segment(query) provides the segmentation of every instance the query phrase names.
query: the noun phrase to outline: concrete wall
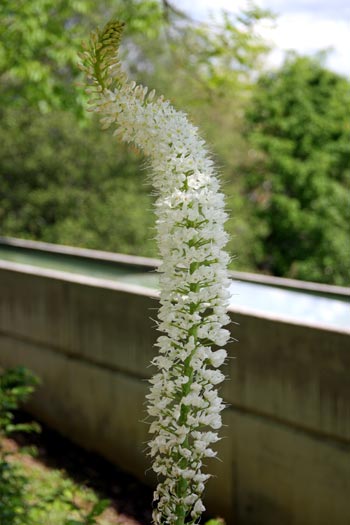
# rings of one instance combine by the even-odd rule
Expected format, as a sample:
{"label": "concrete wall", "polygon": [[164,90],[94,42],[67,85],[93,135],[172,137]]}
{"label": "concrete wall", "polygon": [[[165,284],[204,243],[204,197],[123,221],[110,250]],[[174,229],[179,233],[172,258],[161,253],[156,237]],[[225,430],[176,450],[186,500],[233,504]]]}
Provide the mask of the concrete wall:
{"label": "concrete wall", "polygon": [[[325,331],[322,327],[293,324],[280,318],[264,317],[255,312],[232,311],[232,333],[241,343],[228,345],[232,359],[226,369],[229,378],[222,390],[225,400],[231,404],[225,412],[224,438],[220,443],[220,461],[211,461],[209,468],[216,476],[208,482],[206,501],[209,509],[226,517],[228,525],[349,525],[350,516],[350,331]],[[155,351],[153,347],[157,334],[152,319],[156,317],[157,293],[140,287],[13,264],[0,261],[0,366],[26,365],[42,377],[42,386],[33,399],[29,409],[38,417],[85,447],[98,452],[150,484],[154,481],[150,473],[144,475],[150,464],[144,450],[148,427],[141,422],[145,416],[144,397],[147,390],[145,379],[153,372],[148,366]]]}

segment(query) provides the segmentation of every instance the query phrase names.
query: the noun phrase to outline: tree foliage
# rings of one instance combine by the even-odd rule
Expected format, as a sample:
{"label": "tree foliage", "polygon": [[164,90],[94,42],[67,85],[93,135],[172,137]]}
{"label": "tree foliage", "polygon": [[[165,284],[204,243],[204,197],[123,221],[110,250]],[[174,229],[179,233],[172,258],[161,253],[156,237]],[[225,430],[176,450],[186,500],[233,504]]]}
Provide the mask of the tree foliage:
{"label": "tree foliage", "polygon": [[[152,28],[153,35],[159,31],[161,10],[159,3],[154,0],[134,0],[130,3],[123,0],[103,0],[97,3],[92,0],[19,0],[2,0],[0,4],[0,26],[2,38],[0,44],[0,69],[1,87],[0,92],[2,104],[34,107],[45,113],[52,109],[63,109],[76,112],[77,116],[82,117],[85,98],[83,91],[77,90],[76,83],[81,77],[77,64],[77,54],[81,47],[81,41],[90,29],[105,19],[110,13],[117,12],[130,22],[128,30],[130,34]],[[132,16],[136,11],[138,16]]]}
{"label": "tree foliage", "polygon": [[[237,189],[238,179],[235,175],[236,155],[232,155],[232,148],[244,155],[246,145],[240,134],[243,111],[252,83],[252,74],[267,47],[254,29],[265,13],[254,8],[240,18],[226,15],[219,21],[207,26],[195,23],[174,8],[175,3],[152,0],[104,0],[97,5],[91,0],[67,0],[26,0],[15,3],[5,0],[0,7],[2,31],[5,37],[0,45],[0,72],[2,80],[0,107],[3,125],[0,134],[4,146],[0,154],[0,174],[2,181],[0,196],[0,219],[3,234],[133,253],[154,254],[151,205],[143,177],[142,160],[95,131],[87,121],[81,128],[81,111],[85,101],[82,90],[73,85],[81,77],[76,65],[77,48],[81,46],[81,36],[87,34],[91,25],[102,24],[105,18],[116,12],[126,23],[126,42],[122,50],[130,76],[167,94],[177,106],[187,110],[213,145],[213,150],[228,182],[230,204],[243,208]],[[243,231],[249,235],[247,219],[238,219]],[[242,252],[245,235],[239,250],[242,254],[241,261],[249,262]]]}
{"label": "tree foliage", "polygon": [[280,70],[260,75],[269,46],[260,36],[259,25],[272,15],[253,6],[237,15],[225,13],[205,23],[193,20],[176,8],[176,1],[146,0],[60,0],[3,0],[0,4],[0,30],[3,38],[0,43],[0,113],[2,120],[0,162],[0,223],[3,234],[133,253],[155,255],[152,228],[151,199],[147,195],[141,158],[94,130],[84,111],[86,100],[83,90],[76,86],[81,78],[76,62],[77,51],[92,26],[101,25],[114,14],[126,22],[126,35],[122,49],[123,59],[130,77],[166,95],[175,107],[185,110],[203,134],[222,173],[230,218],[227,226],[232,238],[229,248],[232,255],[240,255],[234,264],[236,269],[257,270],[304,279],[338,283],[346,283],[346,216],[345,189],[348,175],[348,81],[326,70],[319,61],[292,56]]}
{"label": "tree foliage", "polygon": [[324,68],[319,57],[314,59],[291,55],[280,70],[264,75],[260,78],[254,102],[248,114],[250,140],[255,149],[256,157],[247,171],[245,184],[256,220],[265,230],[255,250],[256,262],[259,268],[274,274],[309,280],[339,284],[348,284],[348,263],[349,259],[348,226],[350,222],[350,208],[348,202],[348,195],[350,168],[349,116],[350,98],[350,85],[348,80]]}
{"label": "tree foliage", "polygon": [[129,253],[154,255],[153,241],[151,241],[153,220],[152,203],[144,177],[142,164],[135,154],[116,144],[111,138],[100,133],[97,125],[82,128],[76,125],[75,117],[66,112],[52,112],[48,115],[38,115],[34,110],[23,113],[12,109],[2,113],[3,124],[0,130],[0,140],[3,146],[0,151],[0,222],[6,235]]}

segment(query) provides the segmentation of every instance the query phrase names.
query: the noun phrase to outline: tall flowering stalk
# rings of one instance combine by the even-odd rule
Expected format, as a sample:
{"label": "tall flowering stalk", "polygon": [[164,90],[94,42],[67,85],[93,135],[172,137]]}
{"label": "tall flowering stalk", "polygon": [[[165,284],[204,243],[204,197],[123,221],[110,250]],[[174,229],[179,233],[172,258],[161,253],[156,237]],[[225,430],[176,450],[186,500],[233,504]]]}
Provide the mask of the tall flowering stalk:
{"label": "tall flowering stalk", "polygon": [[204,508],[201,497],[206,481],[210,476],[201,472],[206,457],[213,457],[217,454],[210,446],[219,439],[216,431],[222,426],[220,413],[224,406],[216,387],[225,377],[218,369],[225,361],[227,354],[221,347],[227,342],[230,333],[222,327],[230,321],[226,313],[229,295],[227,271],[228,255],[223,249],[227,241],[223,226],[225,221],[224,200],[212,162],[196,128],[188,122],[185,114],[177,111],[162,97],[156,98],[154,90],[149,93],[147,88],[129,81],[121,69],[118,53],[123,24],[115,21],[107,24],[104,29],[93,33],[81,56],[83,69],[89,80],[88,92],[92,94],[92,110],[101,114],[102,127],[106,128],[112,124],[117,126],[115,133],[124,141],[132,143],[150,158],[153,175],[152,181],[158,196],[156,203],[158,247],[163,261],[159,269],[161,290],[158,328],[162,333],[157,342],[160,354],[151,361],[159,370],[151,380],[148,411],[152,419],[149,431],[153,436],[149,444],[154,470],[160,480],[154,494],[155,506],[153,517],[155,525],[181,525],[198,523]]}

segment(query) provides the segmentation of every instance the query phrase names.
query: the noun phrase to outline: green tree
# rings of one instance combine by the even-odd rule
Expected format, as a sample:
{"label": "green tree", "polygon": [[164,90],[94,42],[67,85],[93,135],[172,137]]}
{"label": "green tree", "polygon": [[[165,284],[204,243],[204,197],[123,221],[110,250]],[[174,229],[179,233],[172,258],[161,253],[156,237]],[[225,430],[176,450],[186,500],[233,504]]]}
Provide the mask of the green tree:
{"label": "green tree", "polygon": [[10,109],[2,112],[2,125],[0,129],[0,141],[2,145],[0,152],[0,222],[3,235],[28,238],[58,243],[137,254],[154,255],[154,243],[151,239],[153,222],[152,203],[144,177],[141,160],[134,154],[118,144],[116,140],[99,132],[97,125],[82,128],[77,125],[75,117],[67,112],[52,112],[47,115],[37,114],[34,110],[23,113],[16,109]]}
{"label": "green tree", "polygon": [[255,260],[259,269],[277,275],[335,284],[348,284],[349,272],[349,253],[348,230],[350,222],[350,209],[348,198],[350,167],[350,84],[347,79],[326,69],[322,64],[322,56],[314,58],[301,57],[291,54],[279,70],[264,75],[259,79],[257,92],[251,109],[248,115],[250,142],[254,149],[250,166],[246,166],[245,185],[257,225],[263,229],[260,242],[255,247]]}
{"label": "green tree", "polygon": [[0,76],[1,82],[0,93],[1,105],[14,105],[22,107],[32,106],[44,112],[54,109],[64,109],[75,112],[80,117],[84,114],[83,108],[85,96],[82,90],[78,90],[75,84],[81,77],[77,64],[77,54],[81,47],[81,41],[95,24],[103,24],[105,19],[115,13],[128,21],[128,32],[142,31],[152,27],[152,36],[159,30],[162,11],[160,3],[155,0],[134,0],[130,2],[123,0],[103,0],[99,3],[92,0],[15,0],[1,0],[0,5]]}

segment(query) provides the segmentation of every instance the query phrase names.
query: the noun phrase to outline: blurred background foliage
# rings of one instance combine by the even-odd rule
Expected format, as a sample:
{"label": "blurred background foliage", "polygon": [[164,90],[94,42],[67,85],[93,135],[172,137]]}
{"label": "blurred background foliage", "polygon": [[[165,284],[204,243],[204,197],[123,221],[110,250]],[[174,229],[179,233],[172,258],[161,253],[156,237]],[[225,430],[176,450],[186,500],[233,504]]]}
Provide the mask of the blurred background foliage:
{"label": "blurred background foliage", "polygon": [[86,111],[86,96],[78,84],[82,77],[77,66],[77,53],[92,28],[114,16],[127,22],[122,52],[126,70],[132,78],[164,94],[178,108],[185,110],[208,142],[221,173],[230,217],[227,227],[231,235],[229,247],[236,269],[336,284],[348,285],[349,229],[350,208],[348,202],[350,154],[349,131],[350,84],[348,80],[326,69],[321,55],[310,58],[290,54],[279,69],[269,70],[267,58],[270,44],[260,37],[259,25],[273,20],[273,15],[250,4],[246,11],[234,15],[223,12],[221,18],[203,23],[190,19],[177,9],[175,0],[102,0],[97,3],[91,0],[2,0],[0,7],[1,42],[0,47],[0,113],[2,124],[0,131],[0,234],[133,254],[156,256],[152,202],[146,160],[98,128],[98,123]]}

